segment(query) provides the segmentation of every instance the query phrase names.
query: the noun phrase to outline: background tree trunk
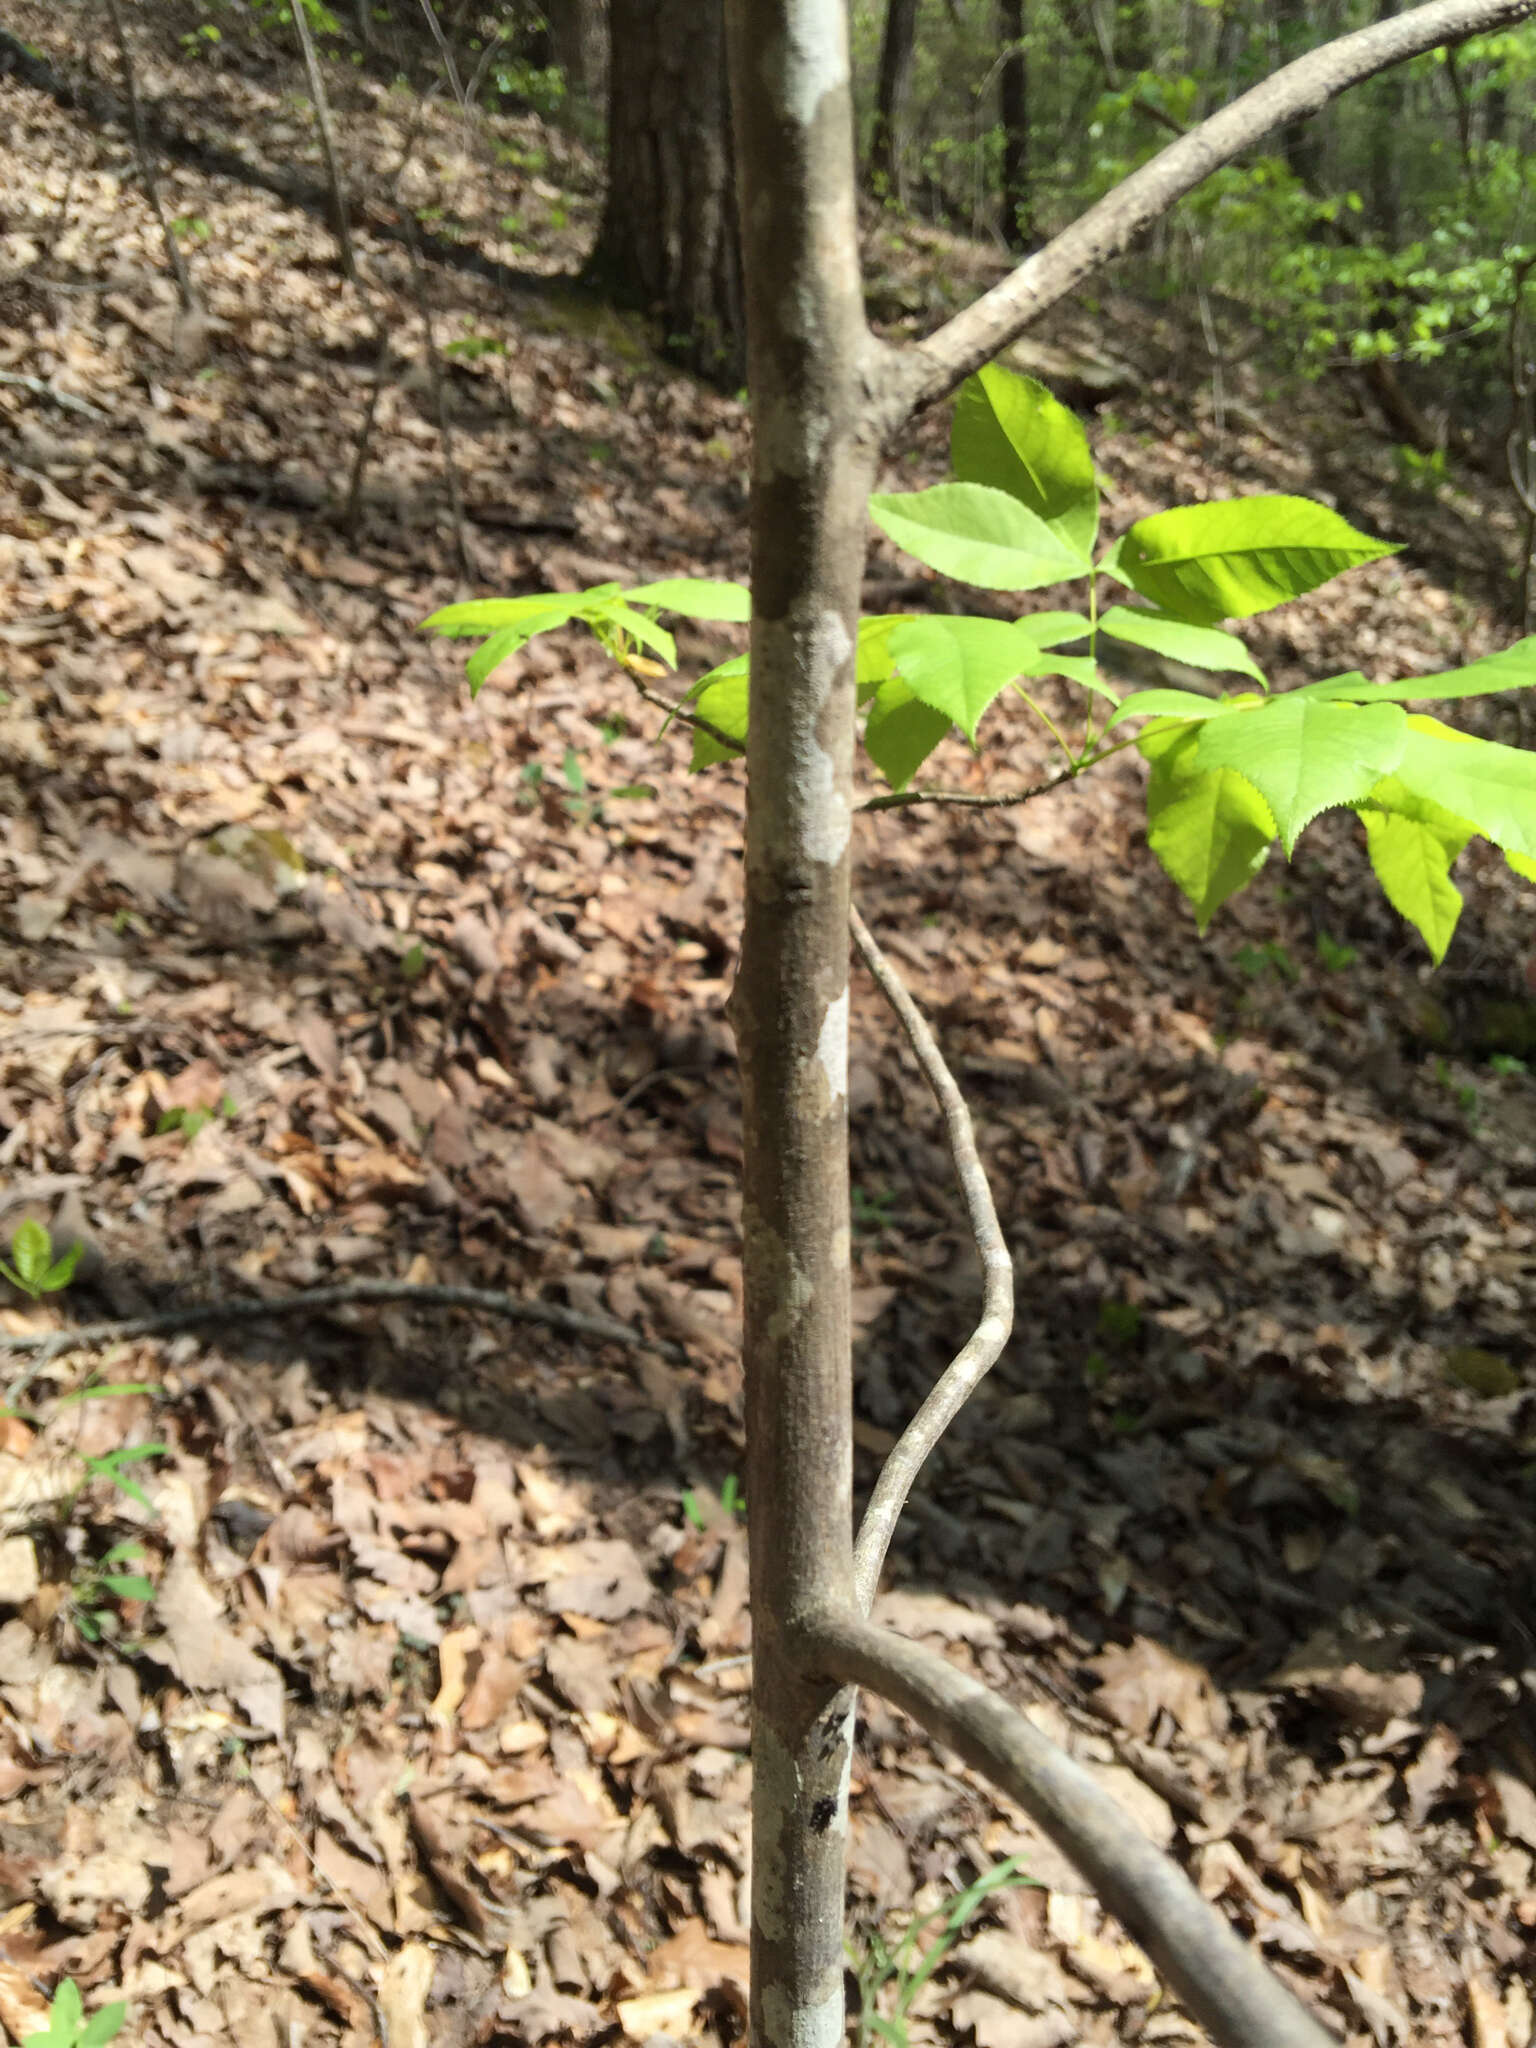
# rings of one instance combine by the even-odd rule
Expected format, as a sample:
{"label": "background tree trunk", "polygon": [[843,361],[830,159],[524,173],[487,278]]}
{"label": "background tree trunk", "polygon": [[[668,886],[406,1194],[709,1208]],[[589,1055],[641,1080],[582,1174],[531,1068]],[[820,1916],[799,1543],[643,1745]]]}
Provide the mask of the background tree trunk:
{"label": "background tree trunk", "polygon": [[903,159],[905,116],[915,50],[918,0],[888,0],[880,57],[875,118],[870,147],[869,167],[872,180],[883,180],[886,191],[904,203],[907,195]]}
{"label": "background tree trunk", "polygon": [[1035,237],[1028,164],[1029,146],[1028,64],[1025,42],[1025,0],[999,0],[998,23],[1004,50],[999,79],[999,106],[1002,134],[1001,198],[1003,239],[1011,249],[1028,250]]}
{"label": "background tree trunk", "polygon": [[[1303,122],[1293,122],[1282,130],[1280,140],[1286,162],[1295,177],[1309,190],[1318,191],[1322,180],[1323,133],[1321,119],[1314,118]],[[1274,22],[1277,40],[1277,63],[1283,65],[1300,55],[1317,39],[1310,29],[1308,0],[1274,0]]]}
{"label": "background tree trunk", "polygon": [[740,249],[733,175],[722,0],[610,0],[608,191],[599,237],[587,270],[590,278],[616,300],[657,314],[664,323],[666,352],[717,381],[739,383],[744,359]]}
{"label": "background tree trunk", "polygon": [[[1395,68],[1384,73],[1376,83],[1370,138],[1369,192],[1371,225],[1387,250],[1395,252],[1401,242],[1401,214],[1398,147],[1406,103],[1406,86],[1403,70]],[[1376,20],[1386,20],[1399,13],[1399,0],[1377,0]]]}
{"label": "background tree trunk", "polygon": [[545,0],[552,59],[561,68],[571,93],[588,100],[596,99],[604,92],[607,82],[607,12],[602,0]]}

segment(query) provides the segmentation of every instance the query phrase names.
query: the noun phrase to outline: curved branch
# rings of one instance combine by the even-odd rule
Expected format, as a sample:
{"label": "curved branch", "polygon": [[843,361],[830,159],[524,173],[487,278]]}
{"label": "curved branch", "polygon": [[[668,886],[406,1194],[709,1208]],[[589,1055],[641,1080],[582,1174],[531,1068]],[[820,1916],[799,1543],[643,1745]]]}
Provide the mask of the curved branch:
{"label": "curved branch", "polygon": [[937,1654],[850,1613],[812,1616],[797,1639],[807,1671],[828,1681],[861,1685],[902,1709],[1022,1806],[1093,1885],[1102,1900],[1141,1945],[1187,2007],[1223,2048],[1337,2048],[1332,2036],[1304,2010],[1173,1861],[1141,1834],[1089,1774],[990,1689]]}
{"label": "curved branch", "polygon": [[944,1115],[952,1155],[984,1274],[983,1312],[970,1339],[945,1370],[886,1459],[860,1527],[854,1553],[854,1594],[863,1613],[869,1610],[895,1527],[923,1463],[1002,1351],[1012,1328],[1014,1305],[1013,1263],[1000,1227],[967,1105],[927,1024],[894,969],[877,946],[857,909],[850,905],[850,924],[858,951],[899,1020]]}
{"label": "curved branch", "polygon": [[1340,37],[1294,61],[1169,145],[1005,279],[923,341],[898,349],[877,345],[870,413],[871,430],[884,437],[897,432],[912,412],[943,397],[1164,213],[1182,196],[1275,128],[1317,112],[1348,88],[1401,61],[1453,40],[1536,16],[1536,0],[1433,0],[1408,12]]}

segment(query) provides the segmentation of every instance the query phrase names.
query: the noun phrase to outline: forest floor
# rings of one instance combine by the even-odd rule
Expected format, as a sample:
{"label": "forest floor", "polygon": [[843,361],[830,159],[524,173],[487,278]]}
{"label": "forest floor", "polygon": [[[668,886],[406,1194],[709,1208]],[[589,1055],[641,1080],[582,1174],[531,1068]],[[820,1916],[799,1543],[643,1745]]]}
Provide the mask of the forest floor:
{"label": "forest floor", "polygon": [[[740,1471],[738,1108],[724,999],[740,932],[741,770],[686,775],[686,750],[596,647],[573,636],[538,642],[470,702],[458,653],[418,630],[445,599],[683,573],[744,575],[744,409],[658,363],[639,328],[528,277],[569,268],[592,224],[597,186],[579,151],[529,117],[472,129],[446,104],[428,110],[402,188],[439,238],[425,254],[361,227],[361,289],[340,281],[323,216],[164,152],[165,193],[204,312],[180,318],[127,135],[0,79],[0,648],[0,1236],[33,1215],[86,1251],[66,1293],[0,1309],[5,1336],[364,1279],[478,1287],[632,1325],[654,1349],[417,1303],[353,1307],[7,1359],[0,1450],[0,2025],[29,2032],[58,1979],[132,2005],[125,2039],[159,2048],[740,2038],[746,1958],[747,1616]],[[1440,974],[1381,902],[1351,822],[1313,829],[1201,938],[1145,847],[1136,756],[1040,803],[978,814],[918,807],[859,821],[859,900],[967,1085],[1019,1277],[1019,1332],[913,1499],[879,1611],[1001,1687],[1088,1766],[1348,2041],[1530,2048],[1536,1941],[1536,1144],[1529,901],[1486,848],[1461,862],[1467,913]],[[1514,637],[1485,599],[1500,517],[1470,486],[1394,498],[1390,451],[1337,391],[1285,391],[1284,406],[1109,289],[1050,335],[1125,360],[1135,383],[1090,421],[1116,528],[1158,506],[1256,488],[1324,492],[1407,548],[1246,631],[1280,685],[1352,665],[1390,677],[1458,664]],[[1013,1854],[1035,1882],[993,1895],[907,2017],[910,2040],[1007,2048],[1203,2038],[1057,1852],[969,1771],[866,1700],[852,1791],[852,1954]],[[892,1022],[860,975],[852,1072],[861,1485],[975,1316],[980,1281],[937,1117]],[[167,7],[136,46],[141,97],[168,123],[287,170],[314,157],[292,65],[226,46],[200,65]],[[872,224],[872,272],[929,315],[999,260],[932,229]],[[413,103],[358,74],[336,89],[351,183],[384,222]],[[1022,707],[935,760],[949,787],[1026,786],[1047,756]],[[96,18],[16,6],[6,25],[78,79]],[[357,531],[338,521],[374,374],[379,394]],[[937,477],[945,423],[924,421],[891,476]],[[451,473],[422,335],[426,293],[448,396]],[[450,260],[452,237],[526,273],[520,289]],[[912,576],[881,543],[870,598]],[[685,636],[688,675],[729,642]]]}

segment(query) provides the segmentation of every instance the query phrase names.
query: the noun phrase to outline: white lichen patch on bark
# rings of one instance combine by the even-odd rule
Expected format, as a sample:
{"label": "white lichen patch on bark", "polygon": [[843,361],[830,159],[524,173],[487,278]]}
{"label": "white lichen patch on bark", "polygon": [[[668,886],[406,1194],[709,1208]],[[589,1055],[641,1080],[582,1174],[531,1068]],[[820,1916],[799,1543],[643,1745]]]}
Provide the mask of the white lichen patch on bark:
{"label": "white lichen patch on bark", "polygon": [[[804,129],[812,126],[824,95],[845,88],[849,78],[848,42],[842,9],[827,6],[824,0],[789,0],[785,8],[785,42],[782,52],[774,50],[767,69],[778,70],[779,78],[768,77],[765,82],[791,121]],[[775,89],[782,80],[782,98]]]}
{"label": "white lichen patch on bark", "polygon": [[[811,474],[832,432],[831,421],[824,412],[813,411],[797,416],[780,407],[766,412],[755,424],[756,442],[755,458],[758,474],[766,480],[784,476],[802,478]],[[805,313],[798,295],[793,302],[797,308],[796,333],[807,339],[814,316]]]}
{"label": "white lichen patch on bark", "polygon": [[[793,787],[800,854],[820,865],[837,865],[845,855],[850,838],[852,810],[848,791],[839,782],[836,762],[817,737],[813,723],[807,722],[796,735]],[[819,685],[819,707],[824,706],[854,648],[841,614],[829,609],[820,612],[797,652]]]}
{"label": "white lichen patch on bark", "polygon": [[815,1057],[825,1077],[828,1097],[827,1108],[830,1113],[847,1093],[848,1048],[849,1040],[849,992],[846,987],[841,995],[828,1004],[819,1035]]}

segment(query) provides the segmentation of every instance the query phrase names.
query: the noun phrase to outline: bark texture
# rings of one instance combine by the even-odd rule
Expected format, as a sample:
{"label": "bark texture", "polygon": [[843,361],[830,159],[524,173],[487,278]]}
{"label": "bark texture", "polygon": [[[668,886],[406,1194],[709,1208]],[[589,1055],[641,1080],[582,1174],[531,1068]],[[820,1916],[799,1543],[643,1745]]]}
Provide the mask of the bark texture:
{"label": "bark texture", "polygon": [[588,275],[613,298],[661,317],[669,353],[709,377],[736,383],[741,375],[743,324],[740,247],[734,190],[723,0],[610,0],[609,179],[604,214]]}
{"label": "bark texture", "polygon": [[754,1647],[752,2037],[758,2048],[837,2048],[845,2032],[842,1941],[852,1694],[803,1674],[794,1635],[805,1616],[848,1597],[853,1571],[847,1064],[855,640],[874,449],[862,416],[869,340],[858,264],[853,125],[845,10],[824,0],[733,0],[730,16],[754,427],[751,533],[753,566],[745,935],[732,1009],[743,1071],[745,1358]]}

